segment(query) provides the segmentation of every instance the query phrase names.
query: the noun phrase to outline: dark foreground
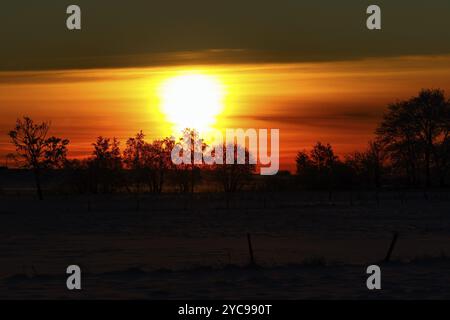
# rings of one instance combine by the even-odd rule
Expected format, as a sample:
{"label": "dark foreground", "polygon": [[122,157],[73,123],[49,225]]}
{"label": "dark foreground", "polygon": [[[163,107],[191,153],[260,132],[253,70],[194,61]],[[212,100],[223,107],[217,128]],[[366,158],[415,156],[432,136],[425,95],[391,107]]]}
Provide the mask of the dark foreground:
{"label": "dark foreground", "polygon": [[[391,299],[450,298],[450,217],[450,195],[445,192],[433,192],[426,199],[421,192],[388,192],[380,195],[378,203],[372,193],[338,193],[329,202],[326,193],[241,194],[228,201],[221,194],[199,194],[194,197],[173,195],[131,197],[127,196],[53,196],[40,203],[29,196],[11,195],[1,197],[0,218],[0,297],[9,299],[84,298],[194,299],[201,298],[231,299],[250,298],[275,299]],[[384,259],[394,232],[398,232],[399,238],[390,262],[382,264],[382,291],[373,292],[366,289],[366,266]],[[74,263],[82,268],[82,291],[74,292],[66,290],[66,267]],[[251,236],[257,267],[249,267],[248,232]]]}

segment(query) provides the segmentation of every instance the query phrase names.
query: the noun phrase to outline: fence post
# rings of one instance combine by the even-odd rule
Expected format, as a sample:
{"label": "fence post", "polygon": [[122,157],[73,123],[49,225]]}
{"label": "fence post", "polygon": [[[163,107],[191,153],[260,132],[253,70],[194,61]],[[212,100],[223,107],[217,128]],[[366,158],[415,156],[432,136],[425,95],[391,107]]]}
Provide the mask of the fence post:
{"label": "fence post", "polygon": [[384,262],[389,262],[391,257],[391,255],[393,251],[397,241],[398,237],[398,232],[394,232],[392,240],[388,251],[386,256],[384,260]]}
{"label": "fence post", "polygon": [[250,260],[250,266],[256,266],[255,259],[254,260],[254,255],[252,246],[251,237],[250,233],[247,233],[248,246],[249,250]]}

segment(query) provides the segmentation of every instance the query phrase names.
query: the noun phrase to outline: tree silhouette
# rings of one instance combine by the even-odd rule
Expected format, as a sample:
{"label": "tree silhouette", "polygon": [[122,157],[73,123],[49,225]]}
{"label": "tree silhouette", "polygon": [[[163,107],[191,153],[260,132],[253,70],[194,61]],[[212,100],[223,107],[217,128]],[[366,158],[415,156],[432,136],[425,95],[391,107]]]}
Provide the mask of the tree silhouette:
{"label": "tree silhouette", "polygon": [[[328,171],[331,169],[331,165],[335,160],[334,154],[330,145],[324,146],[320,141],[313,148],[309,153],[305,150],[298,152],[296,159],[297,174],[304,182],[309,183],[313,183],[312,179],[318,180],[320,174],[324,171]],[[315,185],[317,182],[315,180]]]}
{"label": "tree silhouette", "polygon": [[96,141],[96,142],[91,145],[94,147],[93,153],[93,157],[90,162],[93,175],[95,189],[93,190],[98,193],[98,187],[102,185],[103,192],[111,192],[114,186],[118,186],[121,179],[122,159],[119,146],[119,142],[115,137],[112,139],[99,136]]}
{"label": "tree silhouette", "polygon": [[145,136],[141,129],[141,131],[135,135],[137,136],[128,139],[126,143],[126,147],[123,153],[123,160],[125,164],[128,168],[135,169],[142,168],[144,164],[143,162],[143,158],[145,142],[144,140]]}
{"label": "tree silhouette", "polygon": [[[246,182],[247,182],[251,179],[257,165],[251,163],[250,158],[251,156],[249,150],[235,143],[235,144],[222,144],[222,153],[223,159],[222,164],[215,164],[213,168],[214,175],[221,185],[223,191],[229,193],[240,191]],[[234,164],[226,164],[226,153],[228,148],[232,149],[234,153]],[[238,157],[242,152],[245,157],[245,160],[243,164],[238,164]],[[214,151],[212,156],[215,156]]]}
{"label": "tree silhouette", "polygon": [[146,144],[144,148],[144,163],[146,170],[149,183],[150,190],[155,193],[161,193],[163,189],[164,184],[167,173],[173,168],[173,164],[171,158],[171,152],[175,143],[171,138],[165,138],[161,140],[155,140],[150,144]]}
{"label": "tree silhouette", "polygon": [[35,124],[31,118],[26,116],[21,119],[17,119],[14,129],[8,132],[12,142],[16,148],[16,152],[23,161],[23,166],[31,169],[34,173],[38,198],[42,201],[43,197],[41,183],[41,171],[46,168],[61,168],[66,160],[67,152],[67,146],[70,140],[53,137],[46,138],[50,127],[50,122],[43,122],[39,124]]}
{"label": "tree silhouette", "polygon": [[121,167],[121,160],[122,162],[119,146],[120,142],[114,137],[111,142],[111,138],[106,138],[99,136],[96,141],[96,142],[91,145],[94,147],[93,156],[94,154],[94,162],[100,167],[110,169],[115,169]]}
{"label": "tree silhouette", "polygon": [[200,163],[195,163],[197,158],[202,160],[202,152],[206,149],[207,145],[199,136],[199,133],[195,129],[185,128],[182,135],[176,144],[182,147],[181,156],[184,157],[187,151],[186,157],[189,162],[175,165],[175,179],[179,187],[181,192],[189,192],[194,193],[195,186],[201,179],[201,171],[200,169],[203,163],[203,159]]}
{"label": "tree silhouette", "polygon": [[313,166],[317,169],[319,173],[328,173],[332,170],[338,159],[335,155],[333,150],[330,144],[323,145],[321,142],[317,142],[317,143],[313,148],[310,153],[310,159]]}
{"label": "tree silhouette", "polygon": [[355,179],[353,183],[359,186],[369,186],[374,187],[378,190],[381,186],[381,182],[384,168],[384,164],[385,154],[379,142],[370,141],[366,150],[362,152],[358,151],[346,156],[345,162],[347,166],[351,168]]}
{"label": "tree silhouette", "polygon": [[67,147],[69,140],[56,137],[52,136],[46,140],[46,147],[44,151],[45,167],[49,167],[55,169],[61,169],[64,167],[67,160],[67,154],[68,150]]}
{"label": "tree silhouette", "polygon": [[438,166],[441,170],[445,170],[438,158],[440,149],[448,144],[448,135],[450,119],[450,104],[445,98],[444,92],[439,89],[422,89],[417,96],[405,101],[401,101],[388,106],[388,111],[384,115],[381,123],[376,131],[378,139],[386,150],[394,164],[399,169],[405,167],[410,184],[419,184],[419,172],[422,170],[426,186],[430,187],[432,179],[431,175],[434,156],[434,164]]}
{"label": "tree silhouette", "polygon": [[173,167],[171,159],[171,151],[174,145],[174,141],[169,138],[165,138],[160,140],[156,140],[151,143],[144,142],[145,135],[141,130],[136,136],[127,140],[126,147],[123,153],[123,160],[127,169],[131,171],[133,180],[137,187],[139,194],[141,185],[147,185],[150,191],[156,193],[161,193],[162,191],[166,176],[169,170]]}
{"label": "tree silhouette", "polygon": [[323,188],[327,189],[329,193],[329,199],[331,199],[333,190],[336,186],[347,187],[352,184],[352,175],[351,168],[346,164],[341,162],[334,152],[330,144],[325,145],[318,141],[309,152],[305,151],[301,151],[296,155],[297,177],[302,186],[322,189]]}
{"label": "tree silhouette", "polygon": [[135,136],[128,139],[126,143],[126,147],[123,153],[123,161],[126,168],[130,170],[131,174],[131,178],[133,182],[137,188],[137,192],[140,193],[141,185],[145,183],[144,170],[145,165],[144,160],[144,155],[146,147],[146,144],[144,140],[145,136],[141,129]]}

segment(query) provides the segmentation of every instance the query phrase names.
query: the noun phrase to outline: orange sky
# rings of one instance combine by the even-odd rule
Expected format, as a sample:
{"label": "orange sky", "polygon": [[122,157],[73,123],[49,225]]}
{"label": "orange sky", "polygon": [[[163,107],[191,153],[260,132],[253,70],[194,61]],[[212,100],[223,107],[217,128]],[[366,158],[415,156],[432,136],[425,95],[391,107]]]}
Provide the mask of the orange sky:
{"label": "orange sky", "polygon": [[0,72],[0,159],[4,161],[6,153],[13,151],[7,135],[17,117],[28,115],[37,121],[52,120],[52,134],[70,139],[70,157],[90,155],[91,144],[98,135],[118,137],[123,141],[141,129],[146,133],[148,140],[170,135],[170,126],[161,108],[161,101],[158,93],[162,83],[181,72],[189,71],[214,76],[224,86],[224,110],[217,118],[216,127],[221,128],[280,128],[281,168],[292,169],[296,151],[309,147],[317,141],[330,142],[339,155],[364,147],[367,141],[373,137],[373,132],[387,103],[411,97],[422,88],[441,88],[450,94],[450,56],[421,56],[415,57],[383,58],[338,62],[279,64],[250,64],[166,67],[61,71]]}

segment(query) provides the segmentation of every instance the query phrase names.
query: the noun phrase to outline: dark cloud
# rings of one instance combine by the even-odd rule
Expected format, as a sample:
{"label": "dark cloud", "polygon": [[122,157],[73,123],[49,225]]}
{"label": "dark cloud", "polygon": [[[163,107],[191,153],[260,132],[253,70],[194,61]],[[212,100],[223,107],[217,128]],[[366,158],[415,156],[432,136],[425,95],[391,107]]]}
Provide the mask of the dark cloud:
{"label": "dark cloud", "polygon": [[[382,7],[383,31],[368,31],[365,27],[365,10],[371,2],[358,0],[337,1],[333,0],[302,1],[296,0],[215,0],[184,0],[162,1],[132,0],[124,1],[102,0],[81,0],[73,1],[49,0],[31,1],[3,0],[0,15],[0,70],[23,70],[141,66],[193,63],[278,62],[356,59],[367,57],[450,53],[450,2],[446,0],[416,0],[376,1]],[[82,7],[82,31],[68,31],[65,26],[66,7],[74,2]]]}

